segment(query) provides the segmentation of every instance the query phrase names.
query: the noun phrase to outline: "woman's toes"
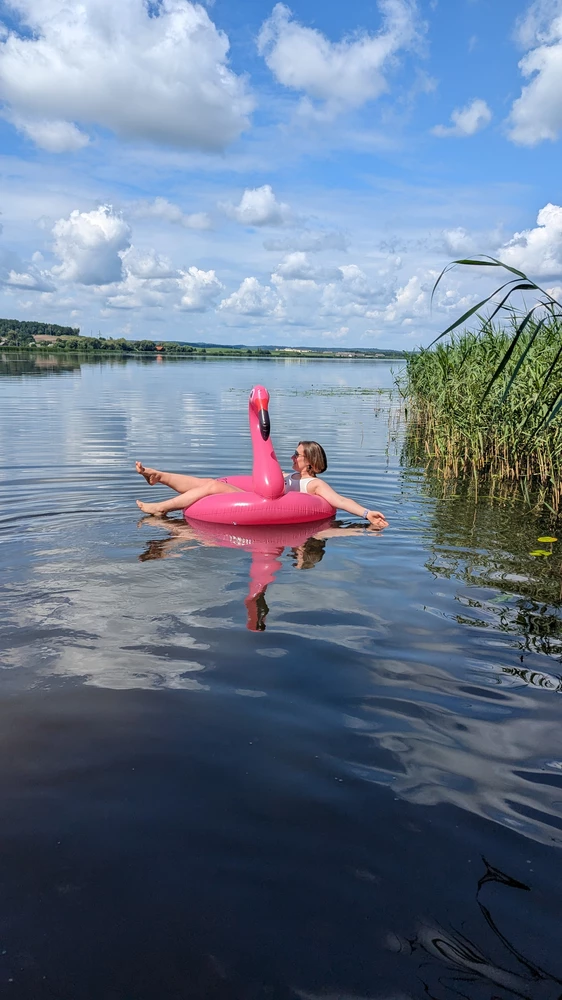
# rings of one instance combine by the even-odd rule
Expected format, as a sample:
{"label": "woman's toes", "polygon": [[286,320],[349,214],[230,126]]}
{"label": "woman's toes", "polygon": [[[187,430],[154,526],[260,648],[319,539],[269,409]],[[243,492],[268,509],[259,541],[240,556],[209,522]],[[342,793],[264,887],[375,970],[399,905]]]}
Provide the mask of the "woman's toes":
{"label": "woman's toes", "polygon": [[159,505],[152,503],[146,503],[137,499],[136,502],[137,506],[145,513],[154,516],[165,516],[165,512],[161,510]]}

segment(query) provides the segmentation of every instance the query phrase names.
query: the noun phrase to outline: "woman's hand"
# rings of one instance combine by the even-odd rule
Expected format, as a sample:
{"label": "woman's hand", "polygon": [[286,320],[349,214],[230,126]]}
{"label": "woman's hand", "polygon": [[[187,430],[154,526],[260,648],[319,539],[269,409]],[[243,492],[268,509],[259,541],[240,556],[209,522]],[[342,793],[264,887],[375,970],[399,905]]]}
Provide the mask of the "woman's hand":
{"label": "woman's hand", "polygon": [[368,511],[367,517],[369,522],[373,527],[377,529],[381,529],[388,526],[388,523],[384,516],[381,512],[375,511]]}

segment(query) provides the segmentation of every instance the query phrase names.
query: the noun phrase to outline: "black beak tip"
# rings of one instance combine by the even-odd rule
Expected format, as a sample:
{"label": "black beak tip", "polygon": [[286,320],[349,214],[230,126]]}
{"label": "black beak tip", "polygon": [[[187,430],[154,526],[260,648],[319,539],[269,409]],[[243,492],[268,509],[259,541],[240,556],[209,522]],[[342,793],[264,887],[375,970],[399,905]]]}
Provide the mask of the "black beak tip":
{"label": "black beak tip", "polygon": [[265,410],[261,409],[259,413],[259,420],[260,432],[262,437],[264,441],[267,441],[270,435],[270,422],[269,413]]}

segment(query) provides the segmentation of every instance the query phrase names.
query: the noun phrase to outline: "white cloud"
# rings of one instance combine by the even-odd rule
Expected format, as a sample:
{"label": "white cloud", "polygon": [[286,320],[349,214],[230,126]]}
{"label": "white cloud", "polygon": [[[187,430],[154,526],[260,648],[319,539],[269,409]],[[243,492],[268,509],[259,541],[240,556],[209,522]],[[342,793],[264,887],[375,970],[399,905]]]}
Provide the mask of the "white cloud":
{"label": "white cloud", "polygon": [[73,211],[68,218],[58,219],[53,228],[54,242],[53,246],[54,252],[62,262],[52,268],[52,275],[64,281],[80,283],[86,285],[102,285],[120,281],[123,275],[123,263],[121,254],[130,246],[130,228],[123,218],[106,204],[90,212]]}
{"label": "white cloud", "polygon": [[252,276],[244,279],[238,290],[222,301],[219,306],[219,310],[250,316],[260,316],[271,315],[280,316],[282,312],[278,297],[271,287],[262,285],[257,278]]}
{"label": "white cloud", "polygon": [[0,35],[0,98],[7,107],[8,114],[23,122],[29,135],[37,141],[58,144],[60,150],[75,147],[81,134],[73,123],[96,124],[122,137],[209,151],[221,150],[242,133],[253,104],[243,79],[235,75],[227,65],[228,38],[214,26],[203,6],[183,0],[166,0],[150,5],[142,0],[83,0],[79,3],[63,4],[54,0],[17,0],[17,9],[26,30],[24,35],[5,29]]}
{"label": "white cloud", "polygon": [[341,265],[340,269],[345,284],[345,288],[351,291],[355,296],[370,297],[373,295],[373,289],[364,271],[354,264]]}
{"label": "white cloud", "polygon": [[140,201],[133,208],[133,216],[140,218],[156,218],[194,230],[209,230],[212,226],[211,219],[207,213],[201,212],[188,214],[183,212],[179,206],[162,197],[157,197],[152,201]]}
{"label": "white cloud", "polygon": [[475,237],[462,227],[457,227],[452,229],[443,231],[443,240],[445,252],[450,255],[457,255],[461,254],[465,256],[483,251],[477,243]]}
{"label": "white cloud", "polygon": [[417,274],[410,277],[404,286],[400,287],[395,293],[392,299],[382,311],[372,312],[367,315],[374,317],[378,317],[389,323],[400,321],[407,324],[414,317],[420,317],[428,312],[428,291],[422,278]]}
{"label": "white cloud", "polygon": [[346,108],[358,107],[382,94],[387,88],[385,73],[393,63],[398,52],[412,48],[419,39],[420,31],[415,0],[378,0],[378,5],[383,17],[383,26],[375,36],[365,32],[338,42],[331,42],[319,30],[306,27],[293,20],[291,10],[282,3],[277,3],[269,19],[263,24],[258,39],[258,48],[269,68],[281,84],[303,93],[314,100],[326,102],[326,110],[333,113]]}
{"label": "white cloud", "polygon": [[562,129],[562,102],[560,98],[562,91],[562,4],[557,0],[541,1],[531,5],[527,15],[519,27],[519,39],[530,49],[519,64],[522,75],[531,81],[522,88],[521,96],[513,103],[508,122],[508,135],[515,143],[532,146],[544,140],[556,141]]}
{"label": "white cloud", "polygon": [[142,253],[132,246],[120,254],[126,273],[145,280],[152,279],[175,278],[178,273],[169,259],[158,254],[153,250]]}
{"label": "white cloud", "polygon": [[562,207],[549,203],[540,210],[537,216],[537,227],[515,233],[511,239],[497,250],[495,255],[504,262],[521,270],[533,277],[562,275]]}
{"label": "white cloud", "polygon": [[18,115],[13,115],[9,118],[19,131],[23,133],[41,148],[53,153],[74,152],[88,144],[90,140],[88,135],[79,130],[74,123],[61,120],[38,120],[31,118],[25,118]]}
{"label": "white cloud", "polygon": [[474,99],[461,109],[455,109],[451,115],[452,126],[438,125],[431,129],[432,134],[441,137],[464,137],[473,135],[488,125],[493,115],[486,102],[481,99]]}
{"label": "white cloud", "polygon": [[192,266],[185,271],[180,271],[177,281],[182,293],[180,308],[189,311],[203,312],[212,305],[218,296],[225,288],[218,279],[214,270],[204,271]]}
{"label": "white cloud", "polygon": [[227,215],[243,225],[250,226],[279,226],[288,222],[291,216],[290,207],[286,204],[278,201],[270,185],[266,184],[261,187],[253,189],[245,189],[239,204],[235,206],[230,203],[220,204]]}
{"label": "white cloud", "polygon": [[46,275],[31,270],[23,273],[12,270],[8,274],[4,282],[8,286],[23,290],[45,292],[52,292],[56,288]]}
{"label": "white cloud", "polygon": [[526,11],[517,21],[515,35],[516,41],[525,49],[531,48],[539,41],[547,41],[550,35],[552,22],[562,14],[562,5],[561,0],[534,0]]}
{"label": "white cloud", "polygon": [[142,278],[128,271],[122,282],[112,287],[112,290],[105,300],[106,307],[110,309],[135,309],[160,308],[166,305],[169,301],[170,294],[177,290],[177,281],[158,280]]}
{"label": "white cloud", "polygon": [[23,262],[17,254],[6,249],[0,249],[0,285],[15,291],[20,290],[43,292],[53,292],[55,287],[48,273],[40,269],[39,264],[43,261],[34,254],[30,262]]}
{"label": "white cloud", "polygon": [[177,302],[179,289],[187,290],[183,278],[184,272],[178,271],[167,257],[163,257],[154,250],[141,252],[132,246],[120,254],[122,260],[124,276],[122,281],[111,287],[108,295],[106,286],[99,291],[106,297],[106,306],[110,309],[137,309],[169,307]]}
{"label": "white cloud", "polygon": [[336,267],[323,267],[309,260],[305,252],[296,251],[296,252],[286,255],[277,267],[272,277],[273,282],[278,278],[286,280],[299,280],[320,282],[335,281],[341,281],[343,277],[342,270]]}
{"label": "white cloud", "polygon": [[309,261],[304,253],[293,253],[285,258],[270,277],[282,305],[284,314],[292,324],[297,323],[304,326],[313,327],[317,325],[320,317],[333,316],[341,318],[362,317],[369,315],[369,309],[373,302],[385,296],[381,285],[375,290],[366,274],[355,263],[338,267],[322,268]]}

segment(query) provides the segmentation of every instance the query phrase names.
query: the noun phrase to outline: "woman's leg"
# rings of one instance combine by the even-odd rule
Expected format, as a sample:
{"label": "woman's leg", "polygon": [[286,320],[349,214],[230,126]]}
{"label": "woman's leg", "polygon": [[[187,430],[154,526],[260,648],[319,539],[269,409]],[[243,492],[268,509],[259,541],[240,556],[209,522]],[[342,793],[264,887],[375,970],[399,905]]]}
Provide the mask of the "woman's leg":
{"label": "woman's leg", "polygon": [[139,474],[143,475],[149,485],[161,484],[169,487],[176,492],[183,493],[195,488],[203,483],[208,481],[206,478],[166,472],[143,466],[141,462],[135,462],[136,470]]}
{"label": "woman's leg", "polygon": [[185,509],[204,497],[220,493],[240,492],[239,489],[223,482],[211,479],[204,480],[200,479],[197,487],[189,489],[185,492],[169,500],[158,503],[145,503],[137,499],[136,503],[143,512],[157,516],[163,516],[172,511]]}

